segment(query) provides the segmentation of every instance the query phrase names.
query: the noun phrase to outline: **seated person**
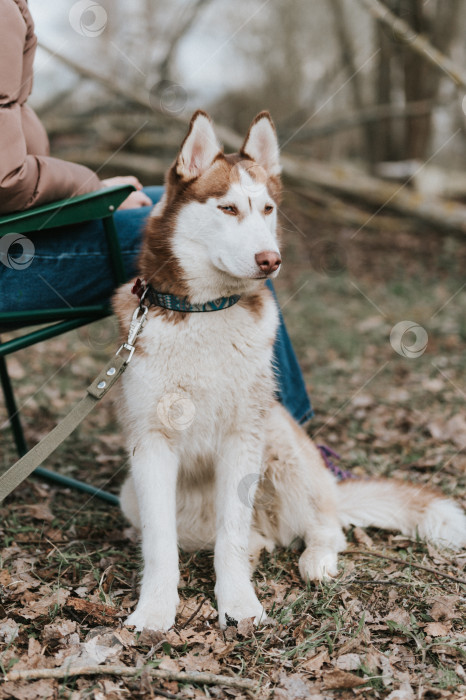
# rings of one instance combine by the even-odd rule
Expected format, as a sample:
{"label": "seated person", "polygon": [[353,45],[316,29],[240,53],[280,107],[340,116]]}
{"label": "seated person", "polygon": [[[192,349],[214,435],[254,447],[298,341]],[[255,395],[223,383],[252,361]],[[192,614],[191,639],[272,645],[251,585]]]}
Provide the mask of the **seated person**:
{"label": "seated person", "polygon": [[[0,216],[58,200],[98,190],[109,185],[128,183],[138,187],[119,208],[114,217],[128,280],[138,275],[137,262],[144,225],[153,205],[162,195],[163,187],[144,187],[132,176],[100,180],[96,174],[84,166],[50,157],[48,139],[41,122],[26,102],[32,88],[32,66],[37,42],[32,18],[26,0],[0,0]],[[31,263],[22,269],[13,269],[8,263],[8,254],[13,255],[14,251],[3,250],[0,242],[0,313],[18,310],[50,309],[96,304],[110,298],[115,286],[102,222],[92,222],[28,234],[35,248]],[[300,370],[282,319],[275,346],[277,374],[280,398],[296,419],[302,423],[311,417],[312,411]]]}

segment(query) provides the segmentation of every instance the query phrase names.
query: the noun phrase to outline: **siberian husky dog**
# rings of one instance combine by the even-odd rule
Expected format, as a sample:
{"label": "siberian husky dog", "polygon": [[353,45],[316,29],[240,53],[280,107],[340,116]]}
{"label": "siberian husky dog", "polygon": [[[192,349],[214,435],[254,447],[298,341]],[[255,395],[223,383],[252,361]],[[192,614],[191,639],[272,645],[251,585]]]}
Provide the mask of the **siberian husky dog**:
{"label": "siberian husky dog", "polygon": [[[466,517],[458,505],[435,491],[407,483],[380,479],[338,481],[325,465],[318,448],[275,398],[272,354],[278,319],[277,306],[264,280],[276,277],[281,265],[277,217],[281,194],[279,152],[275,129],[269,113],[263,111],[254,119],[239,154],[225,155],[220,148],[209,116],[200,110],[194,114],[176,160],[167,174],[165,197],[155,206],[146,228],[140,262],[147,317],[132,360],[120,382],[120,418],[132,469],[121,491],[121,507],[131,523],[141,529],[144,565],[139,603],[126,622],[134,627],[166,630],[175,623],[179,579],[178,546],[185,550],[213,549],[219,621],[223,628],[228,619],[254,618],[255,624],[267,618],[250,578],[261,550],[288,545],[297,538],[305,544],[298,565],[304,581],[337,574],[337,553],[345,548],[343,528],[351,524],[401,530],[407,536],[418,536],[455,549],[466,544]],[[124,341],[137,300],[129,283],[117,290],[114,303]]]}

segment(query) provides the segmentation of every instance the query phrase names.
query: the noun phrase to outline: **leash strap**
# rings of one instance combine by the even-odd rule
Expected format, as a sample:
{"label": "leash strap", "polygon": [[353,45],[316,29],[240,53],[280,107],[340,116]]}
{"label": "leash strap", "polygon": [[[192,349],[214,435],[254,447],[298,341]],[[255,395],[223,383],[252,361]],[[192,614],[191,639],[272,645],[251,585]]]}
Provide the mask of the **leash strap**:
{"label": "leash strap", "polygon": [[56,427],[3,474],[0,478],[0,502],[7,496],[58,448],[60,444],[72,433],[119,378],[127,366],[125,358],[120,355],[114,357],[99,374],[87,389],[87,393],[81,400]]}
{"label": "leash strap", "polygon": [[[125,370],[134,353],[134,344],[144,324],[148,307],[138,306],[133,315],[127,340],[88,387],[86,394],[81,400],[54,429],[6,471],[0,477],[0,502],[7,496],[55,451],[58,447],[77,427],[118,380]],[[139,313],[143,314],[139,319]]]}

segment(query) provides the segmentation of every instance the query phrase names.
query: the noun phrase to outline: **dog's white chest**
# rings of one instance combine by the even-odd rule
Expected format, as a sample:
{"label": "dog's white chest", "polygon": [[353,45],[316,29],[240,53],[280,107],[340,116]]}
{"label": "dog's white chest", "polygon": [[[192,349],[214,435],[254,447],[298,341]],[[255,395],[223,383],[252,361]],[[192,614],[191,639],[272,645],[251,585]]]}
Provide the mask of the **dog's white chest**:
{"label": "dog's white chest", "polygon": [[149,319],[139,340],[135,355],[123,379],[123,386],[126,410],[137,435],[141,437],[141,431],[161,431],[180,452],[206,455],[210,450],[215,453],[224,435],[242,428],[249,419],[248,413],[268,405],[273,389],[271,358],[277,320],[276,306],[272,299],[267,299],[261,314],[256,315],[241,307],[233,307],[224,311],[194,314],[184,321],[174,324],[156,316]]}

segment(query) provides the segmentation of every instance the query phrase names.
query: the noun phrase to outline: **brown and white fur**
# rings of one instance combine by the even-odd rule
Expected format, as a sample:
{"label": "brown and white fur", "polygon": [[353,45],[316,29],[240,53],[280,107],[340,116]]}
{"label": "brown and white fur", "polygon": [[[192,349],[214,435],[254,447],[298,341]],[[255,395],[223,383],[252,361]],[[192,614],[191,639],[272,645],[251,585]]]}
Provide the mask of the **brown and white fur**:
{"label": "brown and white fur", "polygon": [[[262,549],[288,545],[298,537],[305,544],[299,562],[302,579],[320,579],[337,573],[337,553],[346,547],[342,528],[352,523],[399,530],[410,536],[417,534],[436,543],[458,547],[466,545],[466,519],[461,509],[452,501],[426,488],[389,480],[364,480],[339,483],[324,465],[318,449],[274,397],[272,351],[278,320],[276,304],[264,283],[264,276],[275,277],[279,267],[277,208],[280,200],[279,151],[274,127],[268,112],[257,115],[238,155],[224,155],[219,147],[209,115],[199,111],[194,115],[176,161],[168,172],[164,199],[156,205],[146,229],[140,264],[142,277],[157,290],[188,297],[193,304],[239,293],[242,301],[227,309],[206,313],[184,313],[151,307],[132,361],[121,381],[120,419],[131,461],[131,473],[121,489],[121,508],[131,523],[141,528],[144,565],[139,603],[126,622],[138,628],[167,629],[174,624],[178,599],[178,546],[186,550],[214,549],[217,600],[221,627],[226,624],[226,615],[237,620],[253,617],[257,623],[266,618],[251,581],[251,567]],[[124,338],[136,303],[128,283],[117,292],[114,303]]]}

